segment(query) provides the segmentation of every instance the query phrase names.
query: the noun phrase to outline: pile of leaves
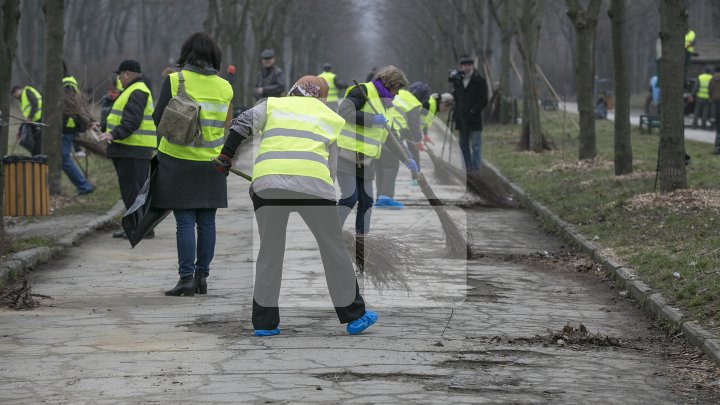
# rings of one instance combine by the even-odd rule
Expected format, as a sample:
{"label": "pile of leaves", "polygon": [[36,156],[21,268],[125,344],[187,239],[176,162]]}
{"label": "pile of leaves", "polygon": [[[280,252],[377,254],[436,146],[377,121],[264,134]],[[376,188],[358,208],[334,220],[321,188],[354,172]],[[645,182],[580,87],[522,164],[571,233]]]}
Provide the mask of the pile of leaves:
{"label": "pile of leaves", "polygon": [[17,288],[9,288],[4,291],[0,292],[0,307],[5,307],[18,310],[32,309],[39,306],[40,304],[36,298],[52,298],[45,295],[32,293],[31,290],[32,286],[28,284],[27,280],[23,280],[22,286]]}
{"label": "pile of leaves", "polygon": [[630,200],[628,206],[629,210],[650,207],[665,207],[673,209],[686,210],[720,209],[720,190],[716,189],[681,189],[666,194],[656,193],[647,193],[637,195]]}

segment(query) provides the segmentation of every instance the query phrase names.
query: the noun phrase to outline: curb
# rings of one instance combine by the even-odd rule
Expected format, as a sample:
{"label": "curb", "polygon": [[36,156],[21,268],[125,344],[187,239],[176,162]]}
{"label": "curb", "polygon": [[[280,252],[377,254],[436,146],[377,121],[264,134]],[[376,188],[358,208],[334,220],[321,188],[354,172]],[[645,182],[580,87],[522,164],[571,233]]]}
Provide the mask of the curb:
{"label": "curb", "polygon": [[110,222],[116,217],[124,212],[125,208],[123,202],[119,200],[109,211],[89,222],[80,228],[58,239],[52,247],[38,247],[25,250],[9,255],[5,261],[0,264],[0,280],[4,281],[11,277],[16,277],[27,273],[36,267],[46,263],[67,248],[78,245],[81,240],[92,233],[100,227]]}
{"label": "curb", "polygon": [[720,367],[720,341],[694,321],[689,321],[678,308],[668,305],[664,297],[637,277],[633,268],[624,265],[605,255],[601,249],[583,235],[572,225],[566,222],[548,208],[529,197],[524,190],[507,178],[495,166],[484,160],[484,165],[492,175],[512,192],[519,203],[532,211],[545,222],[552,226],[562,238],[577,246],[605,268],[622,285],[629,290],[634,299],[653,315],[667,323],[672,329],[681,331],[686,338],[688,342],[700,349],[713,361]]}

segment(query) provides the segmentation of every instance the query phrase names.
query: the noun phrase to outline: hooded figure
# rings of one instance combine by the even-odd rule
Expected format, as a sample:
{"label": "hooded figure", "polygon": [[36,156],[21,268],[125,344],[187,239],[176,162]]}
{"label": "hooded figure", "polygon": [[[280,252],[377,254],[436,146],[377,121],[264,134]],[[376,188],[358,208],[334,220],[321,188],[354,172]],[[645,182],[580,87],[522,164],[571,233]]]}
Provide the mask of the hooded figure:
{"label": "hooded figure", "polygon": [[324,79],[314,76],[303,76],[289,89],[287,98],[269,97],[232,121],[228,138],[216,163],[216,170],[227,175],[237,148],[245,138],[260,133],[261,140],[254,162],[250,193],[260,236],[260,249],[257,257],[252,319],[256,337],[280,334],[278,302],[281,282],[287,222],[290,212],[297,212],[309,227],[315,237],[319,247],[328,287],[337,316],[342,324],[347,323],[347,332],[353,334],[361,332],[377,320],[375,312],[367,311],[357,283],[351,259],[344,246],[340,221],[336,207],[334,183],[337,152],[336,142],[345,121],[323,103],[328,93],[328,86]]}

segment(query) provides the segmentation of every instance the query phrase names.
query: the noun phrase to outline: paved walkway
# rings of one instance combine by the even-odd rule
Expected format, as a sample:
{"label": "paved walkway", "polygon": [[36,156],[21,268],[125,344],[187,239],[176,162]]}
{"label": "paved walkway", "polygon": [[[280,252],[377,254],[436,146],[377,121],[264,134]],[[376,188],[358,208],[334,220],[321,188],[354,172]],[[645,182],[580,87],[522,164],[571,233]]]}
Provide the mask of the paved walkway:
{"label": "paved walkway", "polygon": [[[348,336],[330,309],[317,250],[308,231],[295,215],[289,226],[281,315],[282,335],[270,338],[253,338],[250,320],[253,264],[257,247],[253,215],[247,192],[247,183],[236,177],[230,177],[230,208],[219,211],[217,248],[207,295],[190,298],[165,297],[161,292],[177,281],[174,222],[170,217],[157,228],[157,237],[132,248],[103,231],[57,260],[32,274],[33,292],[53,297],[31,311],[0,310],[0,403],[72,402],[77,403],[255,402],[260,403],[513,403],[719,403],[720,394],[706,379],[716,375],[713,366],[679,340],[671,340],[603,278],[591,272],[578,272],[535,252],[561,252],[563,243],[544,232],[528,213],[518,210],[453,208],[452,215],[469,226],[479,258],[468,262],[442,259],[443,238],[438,221],[402,168],[398,198],[412,203],[403,211],[374,210],[375,235],[395,235],[417,250],[416,269],[407,280],[409,291],[397,286],[378,290],[368,278],[361,281],[368,304],[380,314],[379,323],[360,336]],[[602,337],[557,340],[547,334],[581,324]],[[445,185],[440,194],[461,196],[462,189]]]}
{"label": "paved walkway", "polygon": [[[692,123],[691,115],[690,118],[686,117],[686,127],[684,131],[685,139],[705,143],[714,144],[715,140],[715,131],[713,130],[693,129],[688,126]],[[641,112],[637,111],[631,111],[631,121],[632,125],[638,126],[640,122],[640,118]],[[577,104],[576,102],[565,102],[566,107],[568,112],[578,113]],[[608,111],[608,119],[614,122],[614,111]],[[657,129],[654,129],[655,133],[657,133]],[[562,111],[562,102],[560,108]]]}

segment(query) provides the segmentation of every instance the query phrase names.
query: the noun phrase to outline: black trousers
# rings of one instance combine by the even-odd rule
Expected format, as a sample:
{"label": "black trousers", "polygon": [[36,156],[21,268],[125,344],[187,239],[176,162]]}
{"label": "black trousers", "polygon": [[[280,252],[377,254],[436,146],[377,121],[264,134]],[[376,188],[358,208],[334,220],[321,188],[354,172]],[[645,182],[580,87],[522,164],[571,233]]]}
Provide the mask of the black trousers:
{"label": "black trousers", "polygon": [[271,330],[277,328],[280,322],[278,304],[280,289],[288,219],[291,212],[298,212],[313,234],[318,244],[323,265],[327,284],[336,313],[341,323],[347,323],[361,318],[365,313],[365,305],[359,290],[352,263],[344,243],[336,203],[331,200],[320,199],[310,195],[277,189],[260,191],[260,195],[251,193],[260,239],[260,247],[256,264],[256,272],[253,299],[252,324],[256,330]]}
{"label": "black trousers", "polygon": [[121,197],[127,210],[135,201],[139,192],[147,179],[148,179],[150,167],[150,159],[124,158],[112,158],[115,169],[117,173]]}
{"label": "black trousers", "polygon": [[376,166],[376,174],[377,196],[386,196],[392,198],[395,196],[395,185],[399,169],[400,163],[398,156],[389,148],[384,148]]}

